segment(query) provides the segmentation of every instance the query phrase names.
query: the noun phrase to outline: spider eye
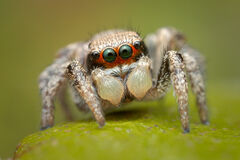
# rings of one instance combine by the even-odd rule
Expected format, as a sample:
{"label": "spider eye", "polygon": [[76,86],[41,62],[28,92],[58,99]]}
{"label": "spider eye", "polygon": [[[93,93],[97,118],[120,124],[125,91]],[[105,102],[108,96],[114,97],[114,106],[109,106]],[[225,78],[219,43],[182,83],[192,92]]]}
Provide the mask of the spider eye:
{"label": "spider eye", "polygon": [[112,62],[115,61],[115,60],[117,56],[116,52],[112,49],[110,48],[108,48],[104,50],[103,55],[104,60],[108,62]]}
{"label": "spider eye", "polygon": [[99,52],[95,51],[92,52],[92,56],[94,59],[98,59],[100,55],[99,56]]}
{"label": "spider eye", "polygon": [[119,52],[120,57],[124,59],[127,59],[132,56],[132,51],[133,53],[132,48],[128,45],[124,45],[120,47]]}
{"label": "spider eye", "polygon": [[139,41],[135,41],[134,44],[133,44],[136,49],[140,49],[141,45],[141,42]]}

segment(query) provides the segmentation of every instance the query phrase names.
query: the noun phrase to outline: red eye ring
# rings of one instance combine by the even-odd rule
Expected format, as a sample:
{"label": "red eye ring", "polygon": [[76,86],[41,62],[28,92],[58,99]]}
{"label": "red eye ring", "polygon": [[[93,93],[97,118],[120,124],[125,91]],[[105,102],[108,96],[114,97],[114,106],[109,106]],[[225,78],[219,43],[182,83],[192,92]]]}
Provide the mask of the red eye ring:
{"label": "red eye ring", "polygon": [[122,59],[126,60],[132,56],[133,52],[133,50],[131,46],[127,44],[124,44],[120,46],[118,50],[118,54]]}
{"label": "red eye ring", "polygon": [[[108,47],[103,49],[100,53],[100,55],[97,61],[95,62],[98,63],[101,67],[101,65],[107,68],[111,68],[122,64],[130,64],[136,61],[135,57],[140,54],[140,50],[136,49],[132,44],[125,43],[115,48]],[[112,61],[107,61],[105,60],[103,54],[104,56],[104,51],[106,51],[108,49],[114,50],[116,54],[116,58]],[[128,46],[129,51],[131,51],[131,55],[125,56],[127,57],[121,56],[121,54],[120,53],[123,48],[122,47],[124,46]]]}
{"label": "red eye ring", "polygon": [[115,50],[111,48],[107,48],[103,51],[102,55],[104,60],[107,62],[111,63],[115,61],[118,55],[117,54]]}

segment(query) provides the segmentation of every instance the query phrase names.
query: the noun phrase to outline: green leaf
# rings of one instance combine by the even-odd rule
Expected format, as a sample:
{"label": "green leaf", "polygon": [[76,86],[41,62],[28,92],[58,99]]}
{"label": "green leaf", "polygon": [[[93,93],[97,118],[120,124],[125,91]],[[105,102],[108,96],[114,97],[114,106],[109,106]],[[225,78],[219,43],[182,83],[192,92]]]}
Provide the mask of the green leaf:
{"label": "green leaf", "polygon": [[177,159],[191,160],[202,159],[206,160],[219,159],[240,159],[240,122],[238,116],[240,112],[239,106],[239,102],[237,94],[233,94],[229,95],[221,90],[214,89],[213,93],[211,89],[209,96],[211,107],[210,106],[211,116],[211,123],[208,127],[200,124],[194,100],[192,95],[190,95],[191,113],[191,132],[183,135],[178,117],[176,104],[173,96],[169,95],[165,100],[149,102],[134,102],[122,108],[117,111],[106,116],[107,123],[103,128],[99,128],[95,121],[91,119],[82,119],[81,121],[59,124],[52,128],[32,134],[21,141],[18,146],[15,155],[15,159],[28,160],[41,160],[48,159],[65,160],[88,159],[109,160],[115,159],[119,160],[136,159],[162,159],[166,160]]}

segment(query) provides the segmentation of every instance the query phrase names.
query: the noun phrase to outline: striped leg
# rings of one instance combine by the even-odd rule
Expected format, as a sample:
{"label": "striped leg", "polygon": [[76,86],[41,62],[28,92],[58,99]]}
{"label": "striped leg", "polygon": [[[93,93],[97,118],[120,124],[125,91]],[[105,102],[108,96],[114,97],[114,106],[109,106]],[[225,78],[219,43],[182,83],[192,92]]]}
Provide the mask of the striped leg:
{"label": "striped leg", "polygon": [[209,124],[208,117],[208,111],[206,101],[205,86],[202,69],[204,67],[202,58],[199,53],[188,46],[185,46],[183,50],[181,51],[182,53],[182,57],[183,57],[187,73],[188,76],[190,81],[192,90],[196,97],[197,105],[201,122],[204,124]]}
{"label": "striped leg", "polygon": [[162,96],[164,95],[169,87],[171,81],[174,88],[175,94],[177,98],[178,104],[178,108],[180,116],[180,119],[184,133],[188,133],[190,131],[189,126],[188,104],[188,90],[186,78],[184,70],[184,67],[183,60],[180,54],[174,51],[169,51],[164,55],[160,71],[158,76],[157,87],[158,94]]}
{"label": "striped leg", "polygon": [[65,73],[68,63],[66,58],[63,57],[58,59],[53,64],[44,70],[41,74],[39,78],[39,84],[40,94],[42,98],[42,108],[41,125],[41,129],[45,129],[50,127],[53,126],[54,122],[54,99],[58,92],[60,91],[62,84],[66,82]]}
{"label": "striped leg", "polygon": [[78,61],[73,61],[68,67],[68,76],[71,81],[72,79],[72,84],[76,89],[79,93],[80,95],[88,105],[94,116],[100,127],[101,127],[105,125],[105,120],[102,111],[101,104],[99,100],[96,92],[93,86],[89,76],[87,76],[86,72],[83,67],[82,67]]}

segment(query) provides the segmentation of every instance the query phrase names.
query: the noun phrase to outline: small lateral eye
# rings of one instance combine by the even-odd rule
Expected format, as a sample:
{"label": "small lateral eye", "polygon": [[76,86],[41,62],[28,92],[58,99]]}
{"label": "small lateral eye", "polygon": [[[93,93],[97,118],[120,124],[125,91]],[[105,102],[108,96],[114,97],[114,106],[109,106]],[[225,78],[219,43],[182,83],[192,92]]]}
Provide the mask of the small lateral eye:
{"label": "small lateral eye", "polygon": [[133,50],[132,52],[132,48],[128,45],[124,45],[122,46],[121,46],[119,50],[119,54],[122,59],[127,59],[132,56]]}
{"label": "small lateral eye", "polygon": [[103,55],[104,60],[108,62],[112,62],[115,61],[115,60],[117,56],[116,52],[111,48],[108,48],[104,50]]}
{"label": "small lateral eye", "polygon": [[136,49],[140,49],[141,45],[141,42],[139,41],[135,41],[134,44],[133,44]]}
{"label": "small lateral eye", "polygon": [[99,52],[95,51],[94,51],[91,53],[93,58],[96,59],[98,59],[100,55]]}

